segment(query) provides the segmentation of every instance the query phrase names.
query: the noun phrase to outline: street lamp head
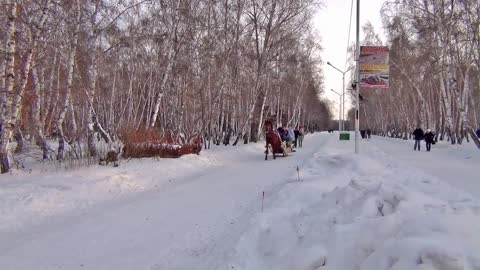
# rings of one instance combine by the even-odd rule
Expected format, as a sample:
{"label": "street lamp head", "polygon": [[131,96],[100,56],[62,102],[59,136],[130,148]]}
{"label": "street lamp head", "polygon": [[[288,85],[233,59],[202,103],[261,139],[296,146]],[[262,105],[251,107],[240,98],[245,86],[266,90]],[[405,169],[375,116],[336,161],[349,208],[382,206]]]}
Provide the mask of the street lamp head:
{"label": "street lamp head", "polygon": [[339,93],[333,89],[330,90],[335,93],[341,97],[344,95]]}
{"label": "street lamp head", "polygon": [[327,64],[330,65],[331,65],[331,63],[327,61]]}

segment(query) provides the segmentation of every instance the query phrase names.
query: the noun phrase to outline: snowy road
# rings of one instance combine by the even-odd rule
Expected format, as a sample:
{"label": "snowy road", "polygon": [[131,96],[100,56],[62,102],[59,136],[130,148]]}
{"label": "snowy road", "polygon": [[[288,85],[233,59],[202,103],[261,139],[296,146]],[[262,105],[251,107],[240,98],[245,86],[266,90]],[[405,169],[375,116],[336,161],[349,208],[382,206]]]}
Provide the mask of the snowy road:
{"label": "snowy road", "polygon": [[458,189],[465,191],[480,199],[480,180],[478,172],[480,164],[480,151],[471,143],[467,143],[463,145],[457,145],[453,146],[446,142],[440,142],[432,147],[431,152],[425,152],[425,143],[422,141],[422,151],[413,151],[413,141],[407,141],[374,136],[372,140],[362,142],[367,152],[372,150],[368,147],[373,147],[380,150],[399,161],[407,165],[421,170],[428,174],[432,175]]}
{"label": "snowy road", "polygon": [[[411,142],[377,137],[362,142],[360,155],[353,155],[353,141],[338,141],[338,134],[322,133],[306,136],[305,147],[287,158],[264,161],[262,144],[241,145],[236,147],[216,147],[197,156],[186,156],[179,159],[146,159],[129,162],[116,169],[96,166],[62,173],[47,172],[15,175],[0,181],[0,270],[50,270],[54,269],[129,270],[191,269],[210,270],[320,269],[325,270],[350,269],[480,269],[480,202],[462,190],[480,196],[475,176],[479,160],[477,150],[470,146],[436,145],[431,153],[411,151]],[[262,213],[262,191],[266,193],[264,209]],[[297,178],[297,165],[300,169],[300,182]]]}
{"label": "snowy road", "polygon": [[145,193],[139,196],[109,204],[101,204],[79,214],[73,212],[31,228],[27,228],[9,235],[0,235],[0,269],[6,270],[75,269],[147,269],[151,270],[168,269],[216,269],[225,267],[225,260],[232,248],[248,225],[252,216],[261,210],[261,195],[264,190],[267,197],[277,189],[296,178],[296,166],[301,165],[322,148],[324,144],[334,138],[330,136],[314,135],[306,138],[305,143],[306,147],[289,157],[265,162],[261,153],[262,146],[256,146],[257,151],[245,151],[240,153],[235,162],[226,163],[220,168],[210,170],[205,168],[196,179],[183,180],[181,184]]}

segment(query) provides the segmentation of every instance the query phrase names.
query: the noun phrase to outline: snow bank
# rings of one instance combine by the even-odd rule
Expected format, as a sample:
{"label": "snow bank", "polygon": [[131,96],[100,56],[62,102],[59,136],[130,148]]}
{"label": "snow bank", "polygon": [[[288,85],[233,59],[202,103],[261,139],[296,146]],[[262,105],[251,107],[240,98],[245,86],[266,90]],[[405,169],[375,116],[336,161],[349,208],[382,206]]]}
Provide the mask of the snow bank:
{"label": "snow bank", "polygon": [[117,169],[110,166],[92,166],[74,170],[44,171],[35,170],[31,173],[17,171],[12,174],[0,175],[0,232],[10,232],[19,230],[27,226],[40,223],[49,217],[75,210],[87,209],[99,203],[134,195],[141,192],[160,191],[180,185],[184,182],[196,180],[194,175],[201,175],[203,171],[220,166],[234,158],[253,152],[261,153],[262,146],[257,143],[245,146],[231,147],[215,147],[210,150],[204,151],[199,155],[186,155],[176,159],[133,159],[128,162],[124,160]]}
{"label": "snow bank", "polygon": [[469,195],[458,191],[431,177],[406,167],[402,167],[380,152],[370,153],[372,158],[362,155],[355,157],[333,147],[325,150],[325,154],[317,154],[306,167],[302,168],[302,181],[290,183],[278,193],[267,197],[265,212],[260,214],[253,220],[250,228],[243,236],[233,253],[229,269],[277,269],[303,269],[307,270],[330,269],[363,269],[367,270],[398,269],[480,269],[480,203]]}

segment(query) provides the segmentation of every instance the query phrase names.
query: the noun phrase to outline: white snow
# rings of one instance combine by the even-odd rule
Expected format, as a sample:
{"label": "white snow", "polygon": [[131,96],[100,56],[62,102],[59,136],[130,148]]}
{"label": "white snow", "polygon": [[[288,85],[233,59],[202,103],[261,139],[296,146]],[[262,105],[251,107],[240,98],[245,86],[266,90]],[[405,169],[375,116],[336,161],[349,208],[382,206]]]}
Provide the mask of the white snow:
{"label": "white snow", "polygon": [[374,137],[371,144],[367,141],[368,145],[372,144],[382,151],[408,167],[413,167],[421,170],[473,195],[480,199],[480,176],[479,172],[480,156],[480,152],[473,142],[460,145],[452,145],[448,142],[444,141],[432,146],[431,152],[425,152],[425,144],[423,141],[421,147],[421,151],[413,152],[413,141],[400,140],[381,137]]}
{"label": "white snow", "polygon": [[257,215],[250,230],[240,240],[232,257],[231,269],[415,269],[480,269],[480,205],[478,200],[422,172],[400,164],[380,150],[386,144],[395,142],[391,140],[375,138],[371,141],[362,142],[362,156],[352,156],[348,150],[337,143],[331,143],[324,153],[318,153],[304,169],[303,181],[287,184],[272,200],[272,205],[262,214]]}
{"label": "white snow", "polygon": [[56,173],[46,172],[39,174],[26,174],[1,176],[8,179],[1,179],[0,198],[0,231],[16,231],[25,226],[37,223],[48,217],[69,211],[87,208],[100,202],[114,199],[119,197],[141,192],[159,189],[166,185],[174,185],[181,177],[193,176],[202,168],[207,168],[221,165],[218,157],[212,153],[206,152],[199,156],[187,155],[177,160],[169,159],[144,159],[124,161],[121,168],[115,168],[108,166],[97,166],[67,171],[61,171]]}
{"label": "white snow", "polygon": [[[338,141],[338,134],[323,133],[306,136],[304,147],[286,158],[264,161],[262,144],[253,144],[234,147],[218,147],[178,159],[150,159],[132,160],[118,168],[92,167],[65,172],[48,172],[0,176],[0,269],[143,269],[148,270],[171,269],[412,269],[480,269],[480,186],[475,180],[479,154],[466,146],[435,145],[432,152],[413,152],[411,142],[375,137],[371,140],[362,142],[360,156],[353,155],[353,142]],[[262,192],[266,193],[262,213]],[[297,165],[300,172],[300,181],[297,174]]]}

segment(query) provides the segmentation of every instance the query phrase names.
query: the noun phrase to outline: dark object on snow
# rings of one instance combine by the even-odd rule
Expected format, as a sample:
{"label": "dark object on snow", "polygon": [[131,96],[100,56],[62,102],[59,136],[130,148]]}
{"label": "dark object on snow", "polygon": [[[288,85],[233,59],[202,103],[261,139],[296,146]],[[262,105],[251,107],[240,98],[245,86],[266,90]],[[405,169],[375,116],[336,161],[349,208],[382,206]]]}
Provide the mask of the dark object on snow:
{"label": "dark object on snow", "polygon": [[117,152],[113,150],[111,150],[107,153],[106,157],[102,158],[99,159],[99,165],[108,165],[109,163],[113,163],[114,168],[119,166],[118,161],[118,157],[120,153],[120,151]]}
{"label": "dark object on snow", "polygon": [[412,134],[413,134],[415,140],[422,140],[424,136],[424,133],[422,129],[421,128],[417,128],[417,130],[416,128]]}
{"label": "dark object on snow", "polygon": [[422,129],[418,127],[418,128],[414,130],[413,135],[415,140],[414,149],[420,151],[420,142],[424,137],[424,133]]}
{"label": "dark object on snow", "polygon": [[434,140],[434,133],[428,130],[427,131],[424,136],[425,141],[428,142],[432,143]]}
{"label": "dark object on snow", "polygon": [[298,140],[300,135],[300,131],[297,129],[295,129],[294,132],[295,139],[294,142],[294,146],[297,147],[298,145]]}
{"label": "dark object on snow", "polygon": [[247,133],[246,132],[243,136],[244,144],[248,144],[249,142],[249,134]]}
{"label": "dark object on snow", "polygon": [[433,132],[431,132],[428,128],[427,131],[424,135],[424,137],[426,144],[427,151],[430,151],[432,143],[433,145],[434,143],[434,136],[435,136]]}
{"label": "dark object on snow", "polygon": [[226,146],[230,144],[230,141],[232,133],[232,129],[228,129],[230,130],[228,132],[224,138],[223,144]]}
{"label": "dark object on snow", "polygon": [[476,133],[477,137],[479,137],[480,139],[480,128],[478,129],[477,129]]}

